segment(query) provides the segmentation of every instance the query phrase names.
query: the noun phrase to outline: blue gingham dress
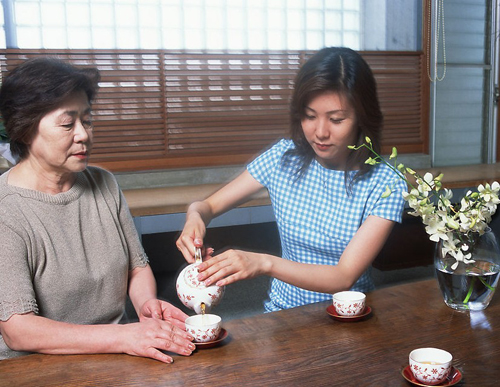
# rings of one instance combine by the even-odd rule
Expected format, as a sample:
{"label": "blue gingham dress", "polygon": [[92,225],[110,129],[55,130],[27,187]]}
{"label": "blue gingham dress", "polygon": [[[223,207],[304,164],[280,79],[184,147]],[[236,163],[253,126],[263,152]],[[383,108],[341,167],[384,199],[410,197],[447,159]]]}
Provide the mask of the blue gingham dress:
{"label": "blue gingham dress", "polygon": [[[314,159],[303,176],[299,178],[295,172],[300,164],[297,157],[287,157],[288,163],[283,163],[282,155],[295,144],[290,140],[281,140],[270,149],[259,156],[247,166],[249,173],[258,181],[268,189],[280,235],[283,258],[297,262],[322,265],[336,265],[345,248],[360,226],[369,215],[375,215],[392,221],[401,222],[404,203],[401,192],[406,191],[406,185],[387,165],[379,164],[355,183],[350,194],[346,192],[343,171],[326,169]],[[302,289],[273,278],[268,300],[264,306],[268,312],[331,299],[331,294],[320,293]],[[365,292],[373,290],[374,285],[368,269],[351,289]],[[394,192],[388,198],[380,198],[388,185],[392,188],[395,183]]]}

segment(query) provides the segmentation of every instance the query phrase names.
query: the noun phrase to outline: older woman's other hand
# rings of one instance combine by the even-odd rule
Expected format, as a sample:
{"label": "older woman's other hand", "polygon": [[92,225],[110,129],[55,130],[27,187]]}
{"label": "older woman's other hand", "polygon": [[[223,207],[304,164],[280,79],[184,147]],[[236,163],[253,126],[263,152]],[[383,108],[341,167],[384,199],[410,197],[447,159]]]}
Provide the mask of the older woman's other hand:
{"label": "older woman's other hand", "polygon": [[192,342],[193,338],[183,329],[176,326],[172,322],[151,318],[144,318],[141,322],[123,325],[126,333],[123,345],[122,352],[136,356],[147,357],[161,361],[165,363],[172,363],[174,359],[163,351],[173,352],[184,356],[189,356],[196,347]]}
{"label": "older woman's other hand", "polygon": [[142,307],[139,315],[139,319],[141,322],[149,318],[158,319],[166,321],[171,323],[184,331],[185,327],[184,323],[188,316],[178,308],[174,306],[167,302],[157,299],[150,299],[144,303]]}

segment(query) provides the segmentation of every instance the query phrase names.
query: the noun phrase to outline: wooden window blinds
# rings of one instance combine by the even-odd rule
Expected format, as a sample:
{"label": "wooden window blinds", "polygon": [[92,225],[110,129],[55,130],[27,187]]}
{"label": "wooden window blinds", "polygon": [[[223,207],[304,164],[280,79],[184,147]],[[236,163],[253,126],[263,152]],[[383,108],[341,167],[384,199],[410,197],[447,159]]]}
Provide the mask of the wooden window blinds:
{"label": "wooden window blinds", "polygon": [[[28,58],[44,55],[57,57],[80,67],[97,67],[101,73],[100,90],[93,105],[94,147],[91,162],[116,172],[191,167],[243,164],[281,137],[288,135],[288,106],[295,75],[303,62],[315,52],[307,51],[240,52],[199,52],[156,50],[41,50],[7,49],[0,52],[0,63],[2,75]],[[391,146],[397,146],[400,153],[427,153],[428,83],[422,72],[423,54],[419,52],[381,52],[360,52],[372,69],[377,80],[379,97],[385,120],[382,142],[384,152],[390,152]]]}

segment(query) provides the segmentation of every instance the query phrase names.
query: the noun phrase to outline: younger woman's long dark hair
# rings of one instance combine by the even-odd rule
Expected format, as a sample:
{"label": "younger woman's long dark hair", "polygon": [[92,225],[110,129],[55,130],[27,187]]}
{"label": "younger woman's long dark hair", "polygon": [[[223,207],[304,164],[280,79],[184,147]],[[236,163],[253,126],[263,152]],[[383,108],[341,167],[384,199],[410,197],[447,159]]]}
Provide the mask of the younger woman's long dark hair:
{"label": "younger woman's long dark hair", "polygon": [[[286,153],[285,157],[289,155],[298,155],[301,160],[301,168],[297,171],[300,177],[308,167],[315,156],[314,151],[306,139],[303,132],[301,122],[305,115],[305,108],[314,97],[324,92],[336,92],[344,96],[354,109],[357,125],[356,145],[361,145],[365,140],[366,136],[370,137],[375,151],[380,152],[380,136],[383,123],[383,117],[379,104],[377,93],[376,81],[370,68],[363,58],[354,50],[343,47],[328,47],[320,50],[301,67],[295,79],[295,85],[290,107],[291,129],[291,136],[296,148]],[[370,166],[363,162],[370,156],[368,149],[362,148],[357,151],[350,151],[345,168],[345,176],[346,188],[349,193],[355,180],[369,171]],[[348,171],[359,168],[358,172],[353,176]]]}

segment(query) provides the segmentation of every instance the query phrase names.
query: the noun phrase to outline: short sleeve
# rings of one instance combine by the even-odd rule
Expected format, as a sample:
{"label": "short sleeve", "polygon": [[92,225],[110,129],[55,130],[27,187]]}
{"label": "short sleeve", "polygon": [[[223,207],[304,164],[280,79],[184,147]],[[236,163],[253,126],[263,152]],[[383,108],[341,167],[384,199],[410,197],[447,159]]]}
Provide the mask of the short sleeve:
{"label": "short sleeve", "polygon": [[28,253],[26,244],[22,237],[4,224],[0,224],[0,232],[2,236],[2,247],[0,250],[0,321],[7,321],[14,314],[23,314],[31,312],[38,313],[38,306],[35,297],[35,292],[33,288],[32,275],[28,259]]}
{"label": "short sleeve", "polygon": [[247,166],[247,169],[252,176],[261,184],[266,187],[268,187],[274,171],[276,171],[276,166],[280,163],[285,152],[293,146],[293,142],[290,140],[286,140],[282,139],[269,149],[260,155]]}
{"label": "short sleeve", "polygon": [[[402,222],[402,214],[404,209],[405,203],[403,196],[403,192],[407,192],[407,186],[405,182],[395,174],[395,172],[383,165],[379,165],[382,169],[377,175],[378,182],[376,192],[374,196],[374,203],[369,214],[400,223]],[[391,195],[385,197],[381,197],[388,187],[391,191]]]}

